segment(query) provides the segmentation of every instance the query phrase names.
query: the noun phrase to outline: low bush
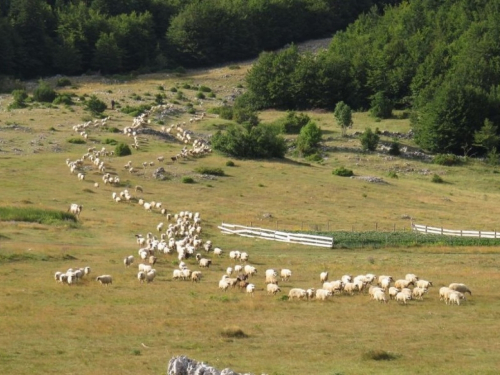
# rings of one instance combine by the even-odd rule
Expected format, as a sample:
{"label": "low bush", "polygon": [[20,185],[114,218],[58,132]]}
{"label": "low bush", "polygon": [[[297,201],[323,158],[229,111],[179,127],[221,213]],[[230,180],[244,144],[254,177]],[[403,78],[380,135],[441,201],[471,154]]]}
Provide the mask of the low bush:
{"label": "low bush", "polygon": [[220,168],[199,167],[198,167],[193,170],[197,173],[202,174],[218,176],[225,176],[225,175],[224,171]]}
{"label": "low bush", "polygon": [[233,107],[229,106],[219,106],[221,107],[216,107],[209,109],[208,113],[211,113],[218,114],[222,119],[231,120],[233,119]]}
{"label": "low bush", "polygon": [[142,104],[138,106],[131,106],[127,105],[119,110],[123,113],[124,113],[128,114],[134,117],[136,117],[140,115],[151,108],[151,105],[147,104]]}
{"label": "low bush", "polygon": [[234,167],[235,165],[235,164],[232,160],[228,160],[225,165],[229,167]]}
{"label": "low bush", "polygon": [[42,102],[52,103],[56,97],[56,93],[45,81],[41,80],[36,88],[34,89],[33,94],[33,98],[35,101]]}
{"label": "low bush", "polygon": [[92,95],[85,103],[85,109],[89,111],[95,115],[98,115],[102,113],[106,110],[107,106],[104,102],[99,99],[94,95]]}
{"label": "low bush", "polygon": [[72,84],[69,78],[65,77],[64,77],[57,79],[56,86],[58,87],[62,87],[71,86]]}
{"label": "low bush", "polygon": [[0,207],[0,221],[10,221],[33,222],[44,224],[55,224],[67,221],[77,222],[75,215],[74,215],[67,212],[35,208],[19,207]]}
{"label": "low bush", "polygon": [[389,151],[388,150],[389,155],[395,156],[399,156],[401,153],[399,145],[399,142],[395,140],[393,140],[393,141],[391,144]]}
{"label": "low bush", "polygon": [[105,144],[113,145],[117,145],[119,143],[116,140],[108,138],[107,138],[102,142]]}
{"label": "low bush", "polygon": [[9,109],[15,109],[22,108],[26,107],[26,100],[28,99],[28,95],[25,89],[17,89],[12,91],[12,95],[14,100],[9,106]]}
{"label": "low bush", "polygon": [[199,91],[203,92],[207,92],[207,93],[212,91],[211,88],[202,85],[202,86],[199,87]]}
{"label": "low bush", "polygon": [[221,336],[228,338],[245,338],[249,336],[240,328],[235,326],[231,327],[224,327],[221,331]]}
{"label": "low bush", "polygon": [[69,143],[76,144],[85,144],[86,142],[86,140],[82,138],[70,138],[66,141]]}
{"label": "low bush", "polygon": [[115,156],[124,156],[131,155],[132,153],[130,148],[127,144],[121,143],[119,143],[115,148]]}
{"label": "low bush", "polygon": [[191,177],[186,176],[182,178],[182,183],[191,184],[195,182],[193,178]]}
{"label": "low bush", "polygon": [[74,103],[72,99],[71,94],[63,93],[57,95],[53,102],[53,104],[57,105],[61,104],[68,105],[73,105]]}
{"label": "low bush", "polygon": [[197,92],[196,94],[196,98],[201,99],[205,99],[206,97],[203,92]]}
{"label": "low bush", "polygon": [[383,350],[370,350],[370,351],[363,353],[362,358],[365,360],[374,360],[378,361],[383,360],[394,360],[396,359],[400,356]]}
{"label": "low bush", "polygon": [[436,183],[443,183],[444,181],[439,175],[435,174],[432,177],[431,182]]}
{"label": "low bush", "polygon": [[461,163],[461,160],[459,156],[452,154],[438,154],[436,155],[435,155],[432,161],[435,164],[447,166],[452,166],[457,165]]}
{"label": "low bush", "polygon": [[342,166],[335,169],[332,173],[333,174],[337,176],[346,177],[350,177],[354,175],[353,171]]}
{"label": "low bush", "polygon": [[392,178],[397,179],[398,177],[397,173],[394,171],[390,171],[388,174],[389,177]]}

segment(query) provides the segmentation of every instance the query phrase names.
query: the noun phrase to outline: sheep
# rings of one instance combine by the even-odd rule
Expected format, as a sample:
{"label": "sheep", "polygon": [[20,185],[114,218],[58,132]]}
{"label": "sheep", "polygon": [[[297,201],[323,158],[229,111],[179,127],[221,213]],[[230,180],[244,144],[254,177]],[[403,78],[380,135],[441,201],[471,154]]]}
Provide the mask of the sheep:
{"label": "sheep", "polygon": [[332,293],[335,293],[336,291],[340,292],[342,291],[344,287],[344,283],[340,280],[334,280],[336,281],[327,282],[323,283],[323,284],[322,288],[328,290],[332,291]]}
{"label": "sheep", "polygon": [[324,271],[326,272],[321,272],[320,275],[320,282],[323,283],[327,281],[328,281],[328,272]]}
{"label": "sheep", "polygon": [[379,284],[382,289],[387,290],[390,286],[390,285],[392,278],[387,277],[380,280],[379,279]]}
{"label": "sheep", "polygon": [[265,282],[267,284],[278,284],[278,282],[277,275],[276,277],[273,273],[272,275],[266,275]]}
{"label": "sheep", "polygon": [[150,257],[149,255],[148,262],[149,264],[153,266],[154,265],[155,265],[157,261],[157,257],[156,257],[152,255]]}
{"label": "sheep", "polygon": [[380,286],[382,285],[380,285],[384,279],[389,279],[389,283],[395,280],[392,278],[394,277],[385,275],[380,275],[378,278],[378,283],[376,283]]}
{"label": "sheep", "polygon": [[139,281],[139,282],[143,283],[145,281],[146,277],[146,273],[142,271],[139,271],[137,275],[137,277]]}
{"label": "sheep", "polygon": [[412,291],[412,297],[414,297],[417,299],[423,300],[423,295],[428,292],[426,288],[415,287]]}
{"label": "sheep", "polygon": [[266,279],[269,276],[273,276],[277,277],[278,275],[278,273],[273,269],[267,269],[265,272]]}
{"label": "sheep", "polygon": [[315,295],[316,299],[320,300],[324,300],[323,301],[327,299],[333,295],[331,291],[324,289],[317,289]]}
{"label": "sheep", "polygon": [[223,275],[226,276],[226,277],[223,277],[219,282],[219,289],[222,289],[225,293],[230,285],[227,281],[227,276],[228,275]]}
{"label": "sheep", "polygon": [[173,275],[172,278],[177,280],[183,278],[182,271],[183,270],[178,269],[174,269],[173,271]]}
{"label": "sheep", "polygon": [[351,295],[355,294],[353,293],[356,288],[356,284],[354,283],[348,282],[344,284],[344,289],[343,289],[345,293],[349,293]]}
{"label": "sheep", "polygon": [[402,292],[398,292],[396,295],[395,300],[399,302],[404,302],[402,303],[406,304],[406,301],[409,300],[408,295],[406,293]]}
{"label": "sheep", "polygon": [[98,182],[95,182],[94,185],[95,188],[99,188],[99,186],[100,186]]}
{"label": "sheep", "polygon": [[72,203],[68,209],[68,213],[69,212],[74,215],[78,218],[79,218],[79,214],[80,215],[83,208],[83,206],[81,205],[75,204],[77,203]]}
{"label": "sheep", "polygon": [[222,249],[221,249],[217,247],[215,248],[214,249],[214,255],[217,255],[219,257],[221,256],[223,252]]}
{"label": "sheep", "polygon": [[142,264],[142,263],[138,265],[139,272],[140,271],[142,271],[147,273],[147,272],[151,271],[152,267],[151,265]]}
{"label": "sheep", "polygon": [[291,301],[293,298],[302,299],[306,297],[307,295],[306,290],[298,288],[292,288],[289,292],[288,296]]}
{"label": "sheep", "polygon": [[468,293],[471,295],[472,295],[471,291],[465,284],[459,283],[451,283],[449,286],[450,289],[463,293],[463,294]]}
{"label": "sheep", "polygon": [[255,287],[255,285],[250,283],[251,284],[246,285],[246,292],[252,295],[253,298]]}
{"label": "sheep", "polygon": [[91,271],[90,267],[89,266],[85,266],[83,271],[85,276],[89,275]]}
{"label": "sheep", "polygon": [[[253,276],[257,273],[257,269],[253,266],[247,265],[245,265],[244,270],[244,272],[246,275]],[[236,266],[235,269],[236,271]]]}
{"label": "sheep", "polygon": [[60,275],[62,275],[62,272],[59,271],[55,272],[54,277],[54,278],[56,281],[60,281]]}
{"label": "sheep", "polygon": [[390,299],[394,299],[396,297],[397,293],[399,293],[401,290],[395,287],[390,287],[389,290],[389,295]]}
{"label": "sheep", "polygon": [[249,257],[248,253],[244,252],[241,252],[240,257],[240,262],[247,262],[249,258]]}
{"label": "sheep", "polygon": [[193,271],[191,275],[191,278],[192,282],[200,282],[202,277],[202,273],[199,271]]}
{"label": "sheep", "polygon": [[96,277],[96,281],[98,281],[102,284],[100,285],[104,285],[109,286],[107,285],[112,284],[112,276],[110,275],[103,275]]}
{"label": "sheep", "polygon": [[382,302],[388,303],[388,301],[386,297],[384,292],[381,290],[376,290],[374,294],[373,295],[373,299],[377,301]]}
{"label": "sheep", "polygon": [[[306,298],[309,300],[315,297],[316,296],[316,292],[315,288],[308,288],[306,291]],[[333,291],[332,294],[333,296]]]}
{"label": "sheep", "polygon": [[453,290],[447,287],[441,287],[439,291],[440,300],[444,300],[446,301],[448,293],[452,291],[454,291]]}
{"label": "sheep", "polygon": [[433,286],[432,282],[426,280],[420,279],[419,279],[416,284],[417,287],[422,288],[428,289],[429,287]]}
{"label": "sheep", "polygon": [[231,259],[235,260],[240,258],[241,253],[239,251],[235,250],[234,251],[230,251],[229,256]]}
{"label": "sheep", "polygon": [[152,207],[152,205],[150,203],[146,202],[144,202],[143,206],[145,210],[150,211],[151,211]]}
{"label": "sheep", "polygon": [[383,288],[375,286],[371,286],[369,289],[369,293],[372,299],[375,299],[375,294],[378,292],[385,292]]}
{"label": "sheep", "polygon": [[243,270],[243,266],[239,265],[235,265],[234,267],[234,271],[237,273]]}
{"label": "sheep", "polygon": [[407,295],[408,299],[412,299],[412,290],[408,288],[403,288],[402,287],[401,292],[406,294]]}
{"label": "sheep", "polygon": [[417,275],[413,274],[406,274],[405,276],[405,280],[413,282],[413,285],[415,285],[415,284],[419,279],[419,277]]}
{"label": "sheep", "polygon": [[186,268],[182,270],[181,271],[181,275],[182,273],[183,280],[189,279],[191,276],[192,271]]}
{"label": "sheep", "polygon": [[154,279],[156,275],[156,271],[153,269],[149,271],[146,275],[146,282],[149,283],[153,282]]}
{"label": "sheep", "polygon": [[465,297],[464,294],[458,291],[452,291],[448,294],[447,305],[449,301],[449,303],[452,304],[460,305],[460,299],[464,299],[465,301]]}
{"label": "sheep", "polygon": [[281,290],[277,284],[268,284],[266,288],[267,288],[267,293],[270,294],[276,295],[277,292],[281,292]]}
{"label": "sheep", "polygon": [[290,278],[292,274],[291,270],[287,269],[282,269],[280,272],[281,280],[284,281],[288,281]]}
{"label": "sheep", "polygon": [[349,283],[352,281],[352,277],[349,275],[343,275],[341,278],[341,280],[344,284]]}
{"label": "sheep", "polygon": [[201,257],[198,261],[200,267],[209,268],[212,262],[210,259],[202,258]]}
{"label": "sheep", "polygon": [[410,284],[413,285],[413,281],[409,281],[405,279],[400,279],[395,281],[395,287],[400,289],[407,288]]}

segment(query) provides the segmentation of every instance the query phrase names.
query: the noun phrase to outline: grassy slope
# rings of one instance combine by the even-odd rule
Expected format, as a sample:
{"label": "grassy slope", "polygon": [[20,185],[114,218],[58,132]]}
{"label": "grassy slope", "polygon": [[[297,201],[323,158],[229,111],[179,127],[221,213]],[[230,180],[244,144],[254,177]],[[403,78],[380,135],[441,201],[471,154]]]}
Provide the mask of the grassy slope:
{"label": "grassy slope", "polygon": [[[368,230],[410,226],[400,215],[410,215],[420,223],[452,229],[496,229],[498,185],[494,169],[475,162],[463,167],[443,167],[412,160],[360,154],[357,139],[341,139],[331,113],[310,113],[325,132],[325,146],[350,148],[350,152],[329,152],[324,164],[303,165],[303,160],[235,160],[236,168],[225,167],[226,157],[215,155],[163,165],[173,178],[159,182],[142,173],[130,175],[122,167],[130,159],[136,167],[163,154],[168,161],[183,145],[149,137],[146,146],[130,157],[105,159],[109,171],[118,173],[125,184],[144,186],[144,199],[162,201],[170,212],[199,211],[204,221],[203,239],[210,239],[226,251],[226,258],[216,259],[200,285],[170,280],[176,262],[173,256],[159,259],[157,280],[151,285],[137,284],[135,267],[126,270],[121,259],[138,251],[132,234],[152,231],[163,218],[157,213],[148,213],[136,205],[111,201],[111,193],[125,188],[102,186],[95,190],[92,182],[101,180],[101,174],[91,170],[83,183],[70,173],[64,161],[77,159],[93,144],[75,145],[65,142],[76,135],[70,128],[86,115],[76,106],[73,113],[66,109],[27,109],[0,113],[0,187],[0,204],[65,210],[72,201],[84,205],[79,228],[22,223],[0,222],[0,253],[18,255],[26,260],[0,263],[1,300],[0,309],[0,372],[21,374],[46,373],[108,374],[163,373],[170,356],[184,354],[222,368],[228,366],[239,371],[274,374],[445,373],[459,367],[464,374],[498,373],[499,300],[495,297],[500,285],[498,251],[493,248],[426,248],[363,250],[327,250],[222,236],[216,228],[221,222],[258,225],[296,230],[302,225],[330,223],[332,230]],[[344,274],[383,273],[399,278],[411,271],[435,283],[423,302],[413,301],[407,306],[377,304],[365,296],[341,296],[325,303],[288,302],[265,294],[262,272],[270,267],[292,269],[293,279],[280,285],[285,293],[292,287],[320,287],[319,272],[329,270],[334,279]],[[186,77],[156,75],[122,84],[81,79],[78,95],[95,93],[104,100],[135,104],[130,94],[156,93],[159,83],[168,88],[180,82],[199,83],[213,88],[220,99],[230,94],[243,78],[246,66],[239,70],[220,69],[194,72]],[[227,252],[236,248],[248,251],[260,274],[255,281],[258,291],[253,299],[233,289],[225,295],[217,290],[217,281],[230,263]],[[461,307],[446,306],[436,298],[438,287],[457,281],[468,283],[475,294]],[[54,271],[90,265],[93,278],[76,287],[60,286],[53,281]],[[355,114],[353,131],[371,128],[408,130],[408,120],[374,121],[364,114]],[[330,172],[339,165],[354,169],[355,174],[385,177],[386,185],[373,184],[359,180],[334,177]],[[203,179],[192,171],[198,166],[221,167],[230,176],[213,180]],[[391,362],[362,360],[363,354],[379,348],[402,356]],[[211,117],[201,123],[185,126],[199,133],[209,133],[224,121]],[[228,326],[237,326],[250,336],[244,339],[223,338],[219,331]],[[111,111],[110,125],[120,128],[131,123],[130,116]],[[91,130],[90,139],[112,138],[130,143],[124,135]],[[104,272],[114,275],[114,284],[106,289],[92,279]],[[442,174],[446,184],[432,184],[423,171]],[[32,128],[31,132],[5,128],[9,122]],[[196,184],[181,184],[181,176],[194,176]],[[281,114],[271,111],[261,114],[261,118],[271,120]],[[386,178],[388,170],[398,170],[399,179]],[[188,114],[172,119],[167,124],[189,120]],[[196,92],[183,90],[192,100]],[[264,213],[272,213],[272,220],[262,218]],[[205,100],[205,108],[216,103]],[[52,152],[56,144],[63,151]],[[2,100],[3,110],[10,99]]]}

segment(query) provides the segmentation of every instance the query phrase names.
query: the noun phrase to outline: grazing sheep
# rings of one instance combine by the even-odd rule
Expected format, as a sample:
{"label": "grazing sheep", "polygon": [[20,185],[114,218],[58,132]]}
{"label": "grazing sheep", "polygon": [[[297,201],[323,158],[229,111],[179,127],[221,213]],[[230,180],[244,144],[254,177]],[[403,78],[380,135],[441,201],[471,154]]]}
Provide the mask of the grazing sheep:
{"label": "grazing sheep", "polygon": [[344,286],[344,285],[341,280],[334,280],[336,281],[327,282],[323,283],[322,289],[330,290],[333,293],[337,292],[336,291],[340,292],[343,290]]}
{"label": "grazing sheep", "polygon": [[422,288],[428,289],[429,287],[433,286],[432,282],[426,280],[420,279],[419,279],[416,284],[417,287]]}
{"label": "grazing sheep", "polygon": [[135,185],[135,192],[143,192],[143,190],[142,186],[137,185],[136,187]]}
{"label": "grazing sheep", "polygon": [[381,292],[383,293],[385,292],[383,288],[375,286],[370,286],[369,291],[369,293],[372,299],[375,299],[375,295],[377,292]]}
{"label": "grazing sheep", "polygon": [[252,295],[252,297],[253,297],[255,289],[255,285],[250,283],[251,284],[246,285],[246,292]]}
{"label": "grazing sheep", "polygon": [[308,297],[307,296],[306,290],[298,288],[292,288],[289,292],[288,296],[290,301],[291,300],[294,298],[301,299]]}
{"label": "grazing sheep", "polygon": [[192,282],[200,282],[202,277],[202,273],[199,271],[193,271],[191,275],[191,278]]}
{"label": "grazing sheep", "polygon": [[349,283],[352,281],[352,277],[349,275],[343,275],[341,278],[341,280],[344,284]]}
{"label": "grazing sheep", "polygon": [[[257,269],[253,266],[247,265],[245,265],[244,270],[244,272],[246,275],[253,276],[257,273]],[[235,269],[236,271],[236,266]]]}
{"label": "grazing sheep", "polygon": [[277,284],[268,284],[266,288],[267,288],[267,293],[270,294],[276,295],[277,292],[281,292],[281,290]]}
{"label": "grazing sheep", "polygon": [[273,273],[272,275],[266,275],[265,283],[268,284],[278,284],[278,282],[277,275],[276,277]]}
{"label": "grazing sheep", "polygon": [[395,287],[390,287],[389,290],[389,295],[390,299],[394,299],[396,297],[397,293],[399,293],[401,290]]}
{"label": "grazing sheep", "polygon": [[351,282],[348,282],[344,284],[344,289],[343,289],[345,293],[349,293],[350,295],[354,295],[354,290],[355,290],[357,286],[356,284]]}
{"label": "grazing sheep", "polygon": [[389,279],[389,285],[390,283],[390,282],[394,281],[393,277],[391,276],[384,275],[380,275],[378,278],[378,283],[377,283],[380,287],[382,282],[385,279]]}
{"label": "grazing sheep", "polygon": [[451,283],[449,286],[450,289],[463,293],[463,294],[468,293],[471,295],[472,294],[470,289],[464,284],[460,283]]}
{"label": "grazing sheep", "polygon": [[454,291],[448,287],[441,287],[439,291],[440,300],[444,300],[446,301],[448,293],[452,291]]}
{"label": "grazing sheep", "polygon": [[412,291],[412,297],[417,298],[415,299],[423,300],[423,295],[428,292],[426,288],[415,287]]}
{"label": "grazing sheep", "polygon": [[230,251],[229,255],[230,259],[231,259],[235,260],[240,258],[241,253],[239,251],[235,250],[231,251]]}
{"label": "grazing sheep", "polygon": [[234,270],[236,273],[237,273],[243,270],[243,266],[239,265],[235,265]]}
{"label": "grazing sheep", "polygon": [[244,252],[243,251],[240,255],[240,262],[247,262],[249,258],[249,257],[248,253]]}
{"label": "grazing sheep", "polygon": [[174,271],[173,269],[173,274],[172,278],[177,280],[183,278],[182,271],[182,270],[175,269]]}
{"label": "grazing sheep", "polygon": [[399,302],[404,302],[402,303],[406,304],[406,301],[410,299],[406,293],[402,292],[398,292],[395,298],[395,300]]}
{"label": "grazing sheep", "polygon": [[373,299],[377,301],[382,302],[388,303],[388,301],[386,297],[384,292],[381,290],[376,290],[373,295]]}
{"label": "grazing sheep", "polygon": [[138,265],[139,272],[140,271],[142,271],[147,273],[147,272],[151,271],[152,267],[151,265],[147,265],[142,263]]}
{"label": "grazing sheep", "polygon": [[[315,288],[308,288],[306,291],[306,296],[308,300],[309,300],[315,297],[316,296],[316,292]],[[333,291],[332,294],[333,296]]]}
{"label": "grazing sheep", "polygon": [[327,299],[333,295],[334,294],[330,291],[325,289],[317,289],[315,295],[316,299],[323,300],[323,301]]}
{"label": "grazing sheep", "polygon": [[215,248],[214,249],[214,255],[217,255],[219,257],[221,256],[223,252],[222,249],[221,249],[217,247]]}
{"label": "grazing sheep", "polygon": [[290,278],[292,274],[292,271],[288,269],[282,269],[280,272],[281,280],[284,281],[288,281]]}
{"label": "grazing sheep", "polygon": [[139,271],[137,275],[137,277],[139,281],[139,282],[144,283],[144,282],[146,278],[146,273],[142,271]]}
{"label": "grazing sheep", "polygon": [[387,277],[382,279],[379,282],[380,287],[385,290],[387,290],[390,286],[390,285],[392,278]]}
{"label": "grazing sheep", "polygon": [[400,279],[395,281],[395,287],[400,289],[407,288],[408,288],[409,285],[413,285],[413,281],[409,281],[405,279]]}
{"label": "grazing sheep", "polygon": [[419,279],[420,278],[416,275],[414,274],[406,274],[405,276],[405,280],[410,281],[415,285],[416,283]]}
{"label": "grazing sheep", "polygon": [[146,282],[149,283],[153,282],[154,279],[156,275],[156,271],[153,269],[149,271],[146,275]]}
{"label": "grazing sheep", "polygon": [[226,274],[225,276],[224,274],[223,278],[219,281],[219,289],[221,289],[225,292],[226,292],[230,285],[227,281],[227,277],[228,278]]}
{"label": "grazing sheep", "polygon": [[152,255],[150,257],[149,255],[148,262],[149,264],[153,266],[154,265],[155,265],[157,261],[157,257],[156,257]]}
{"label": "grazing sheep", "polygon": [[326,272],[321,272],[320,275],[320,282],[323,283],[327,281],[328,281],[328,272],[324,271]]}
{"label": "grazing sheep", "polygon": [[99,183],[97,182],[95,182],[94,185],[95,188],[99,188]]}
{"label": "grazing sheep", "polygon": [[110,275],[101,275],[96,278],[96,281],[98,281],[102,284],[100,285],[104,285],[109,286],[107,285],[112,284],[112,276]]}
{"label": "grazing sheep", "polygon": [[462,293],[458,291],[452,291],[448,294],[447,298],[447,302],[446,303],[460,305],[460,300],[463,299],[465,300],[465,295]]}
{"label": "grazing sheep", "polygon": [[74,215],[78,218],[84,206],[73,203],[72,203],[68,209],[68,213],[69,212]]}

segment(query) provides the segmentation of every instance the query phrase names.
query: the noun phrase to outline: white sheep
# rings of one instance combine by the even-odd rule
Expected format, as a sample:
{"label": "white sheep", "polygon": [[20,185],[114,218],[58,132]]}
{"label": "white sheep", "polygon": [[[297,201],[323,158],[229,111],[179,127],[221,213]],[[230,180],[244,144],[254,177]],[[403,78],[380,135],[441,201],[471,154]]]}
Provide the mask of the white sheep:
{"label": "white sheep", "polygon": [[448,293],[452,291],[454,291],[448,287],[441,287],[439,290],[439,292],[440,300],[444,300],[446,301]]}
{"label": "white sheep", "polygon": [[390,299],[394,299],[396,297],[397,293],[401,292],[401,290],[395,287],[390,287],[389,290],[389,295]]}
{"label": "white sheep", "polygon": [[215,247],[213,253],[214,251],[214,255],[217,255],[219,257],[222,255],[223,251],[223,250],[217,247]]}
{"label": "white sheep", "polygon": [[383,292],[385,292],[383,288],[376,286],[370,286],[369,291],[369,293],[372,299],[375,299],[375,294],[379,292],[385,293]]}
{"label": "white sheep", "polygon": [[109,286],[107,285],[112,284],[112,276],[110,275],[103,275],[96,277],[96,281],[98,281],[102,284],[100,285],[104,285]]}
{"label": "white sheep", "polygon": [[413,274],[407,274],[406,273],[405,278],[407,281],[411,281],[413,284],[414,286],[416,283],[419,279],[419,277],[417,275]]}
{"label": "white sheep", "polygon": [[426,288],[415,287],[412,291],[412,297],[414,297],[421,300],[423,299],[423,295],[428,292]]}
{"label": "white sheep", "polygon": [[377,301],[382,302],[388,303],[388,301],[385,294],[382,290],[376,290],[373,295],[373,299]]}
{"label": "white sheep", "polygon": [[395,281],[395,287],[400,289],[407,288],[408,288],[409,285],[413,285],[414,283],[413,281],[409,281],[406,279],[399,279]]}
{"label": "white sheep", "polygon": [[354,291],[357,287],[356,283],[348,282],[344,284],[344,288],[343,289],[345,293],[349,293],[351,295],[355,294],[354,293]]}
{"label": "white sheep", "polygon": [[[316,289],[314,288],[308,288],[306,291],[306,296],[308,300],[309,300],[315,297],[316,295]],[[333,296],[333,291],[332,294]]]}
{"label": "white sheep", "polygon": [[227,275],[224,275],[226,278],[223,277],[219,282],[219,289],[221,289],[225,292],[229,288],[230,284],[228,283],[226,279],[227,277]]}
{"label": "white sheep", "polygon": [[316,299],[323,300],[323,301],[327,299],[333,295],[334,294],[330,291],[325,289],[317,289],[315,295]]}
{"label": "white sheep", "polygon": [[298,288],[292,288],[289,292],[288,296],[290,301],[291,300],[294,298],[301,299],[308,297],[307,296],[306,290]]}
{"label": "white sheep", "polygon": [[241,253],[239,251],[235,250],[231,251],[230,251],[229,255],[230,259],[231,259],[235,260],[240,258]]}
{"label": "white sheep", "polygon": [[151,271],[152,267],[151,265],[147,265],[142,263],[138,265],[138,266],[139,271],[142,271],[146,273],[150,271]]}
{"label": "white sheep", "polygon": [[464,299],[465,301],[465,297],[463,293],[456,291],[451,291],[448,295],[447,304],[453,304],[460,305],[460,299]]}
{"label": "white sheep", "polygon": [[402,303],[406,304],[406,301],[410,299],[406,293],[402,292],[398,292],[396,295],[395,300],[399,302],[404,302]]}
{"label": "white sheep", "polygon": [[352,282],[352,276],[348,275],[343,275],[341,278],[341,280],[344,284]]}
{"label": "white sheep", "polygon": [[247,262],[249,258],[249,257],[248,253],[244,252],[241,252],[240,257],[240,262]]}
{"label": "white sheep", "polygon": [[193,271],[191,275],[191,278],[192,282],[200,282],[202,277],[202,273],[199,271]]}
{"label": "white sheep", "polygon": [[[253,276],[257,273],[257,269],[253,266],[249,265],[245,265],[244,270],[244,274],[249,276]],[[236,271],[236,266],[235,269]]]}
{"label": "white sheep", "polygon": [[252,295],[253,296],[255,288],[255,285],[250,283],[246,287],[246,292]]}
{"label": "white sheep", "polygon": [[281,291],[281,290],[277,284],[268,284],[266,288],[267,288],[267,293],[275,295],[276,293]]}
{"label": "white sheep", "polygon": [[227,275],[230,276],[231,276],[231,275],[233,272],[233,268],[231,267],[227,267],[226,272]]}
{"label": "white sheep", "polygon": [[183,271],[179,269],[175,269],[173,270],[173,274],[172,278],[174,279],[178,279],[176,280],[183,278],[182,272]]}
{"label": "white sheep", "polygon": [[280,274],[282,282],[283,281],[288,281],[292,275],[292,271],[288,269],[281,269]]}
{"label": "white sheep", "polygon": [[333,280],[335,281],[327,282],[323,283],[322,288],[328,290],[332,291],[332,293],[335,293],[336,291],[340,292],[342,291],[344,287],[344,283],[340,280]]}
{"label": "white sheep", "polygon": [[146,274],[146,282],[149,283],[153,282],[154,279],[156,275],[156,271],[153,269],[151,270],[147,273]]}
{"label": "white sheep", "polygon": [[83,208],[83,206],[81,205],[75,204],[77,203],[72,203],[68,209],[68,213],[69,212],[74,215],[78,218],[79,218],[79,214],[80,215]]}
{"label": "white sheep", "polygon": [[328,281],[328,272],[324,271],[326,272],[321,272],[320,275],[320,282],[323,283],[327,281]]}
{"label": "white sheep", "polygon": [[142,271],[139,271],[137,275],[137,277],[139,281],[139,282],[143,283],[145,281],[146,277],[146,273]]}

